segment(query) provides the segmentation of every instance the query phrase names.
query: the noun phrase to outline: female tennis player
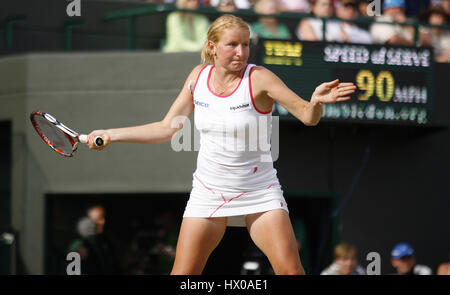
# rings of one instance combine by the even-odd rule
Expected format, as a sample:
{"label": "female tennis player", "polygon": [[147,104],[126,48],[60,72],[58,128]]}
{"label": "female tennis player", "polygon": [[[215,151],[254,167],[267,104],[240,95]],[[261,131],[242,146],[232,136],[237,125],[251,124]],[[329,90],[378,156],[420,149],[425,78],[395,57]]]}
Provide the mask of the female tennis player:
{"label": "female tennis player", "polygon": [[[235,128],[239,131],[252,122],[262,122],[267,125],[259,135],[265,140],[270,139],[271,123],[271,114],[274,102],[278,103],[307,126],[317,125],[322,115],[322,105],[348,100],[356,88],[352,83],[341,83],[337,80],[319,85],[315,90],[309,102],[299,97],[284,84],[275,74],[263,67],[248,64],[250,35],[249,25],[240,18],[225,14],[212,23],[208,32],[208,38],[202,50],[202,64],[195,67],[187,78],[184,86],[163,120],[145,125],[133,127],[94,131],[89,134],[88,144],[91,149],[102,149],[115,142],[147,143],[152,144],[167,142],[182,126],[172,127],[173,120],[180,116],[188,117],[195,109],[194,120],[201,137],[196,170],[193,175],[193,187],[184,213],[177,244],[175,261],[171,274],[201,274],[209,256],[221,240],[227,225],[246,226],[253,241],[268,258],[276,274],[304,274],[286,203],[272,162],[262,156],[268,151],[243,149],[235,146],[245,145],[246,140],[238,136],[239,132],[223,132]],[[95,136],[101,136],[105,142],[101,148],[93,143]]]}

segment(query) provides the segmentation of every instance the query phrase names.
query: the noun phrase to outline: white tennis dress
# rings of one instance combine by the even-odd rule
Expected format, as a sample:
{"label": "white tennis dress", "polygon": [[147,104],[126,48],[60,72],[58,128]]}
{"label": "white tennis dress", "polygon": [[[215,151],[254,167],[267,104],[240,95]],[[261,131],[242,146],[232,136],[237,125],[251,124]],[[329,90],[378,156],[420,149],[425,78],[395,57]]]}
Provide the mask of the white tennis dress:
{"label": "white tennis dress", "polygon": [[254,104],[252,95],[250,78],[251,70],[255,65],[248,65],[236,89],[229,95],[221,96],[214,93],[209,86],[211,73],[214,65],[207,65],[201,70],[193,89],[195,125],[200,134],[200,148],[197,160],[197,168],[193,175],[193,186],[183,217],[228,217],[228,226],[245,226],[245,215],[277,209],[288,210],[273,164],[270,148],[270,141],[272,130],[272,111],[265,113],[258,110]]}

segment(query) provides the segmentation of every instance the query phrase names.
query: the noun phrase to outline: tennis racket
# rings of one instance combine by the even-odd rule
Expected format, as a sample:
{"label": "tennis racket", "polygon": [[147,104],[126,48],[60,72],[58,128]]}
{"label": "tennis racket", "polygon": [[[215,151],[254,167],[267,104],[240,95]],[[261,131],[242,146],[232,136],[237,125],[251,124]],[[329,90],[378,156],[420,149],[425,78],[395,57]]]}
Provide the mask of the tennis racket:
{"label": "tennis racket", "polygon": [[[70,158],[77,149],[79,142],[87,144],[88,136],[84,134],[79,134],[58,121],[56,118],[49,114],[41,111],[36,111],[30,114],[31,123],[39,135],[44,141],[48,145],[55,151],[60,154]],[[96,146],[102,146],[104,142],[102,138],[99,135],[94,141]]]}

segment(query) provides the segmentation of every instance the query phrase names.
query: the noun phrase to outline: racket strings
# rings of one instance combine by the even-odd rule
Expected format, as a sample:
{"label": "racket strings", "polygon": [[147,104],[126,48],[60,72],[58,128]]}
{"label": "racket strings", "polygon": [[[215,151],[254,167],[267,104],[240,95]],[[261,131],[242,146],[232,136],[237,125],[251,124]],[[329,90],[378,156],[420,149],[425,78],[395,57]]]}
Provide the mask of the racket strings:
{"label": "racket strings", "polygon": [[38,132],[45,142],[59,153],[64,155],[69,156],[75,151],[77,146],[72,138],[57,127],[55,124],[40,116],[35,116],[34,121],[36,128]]}

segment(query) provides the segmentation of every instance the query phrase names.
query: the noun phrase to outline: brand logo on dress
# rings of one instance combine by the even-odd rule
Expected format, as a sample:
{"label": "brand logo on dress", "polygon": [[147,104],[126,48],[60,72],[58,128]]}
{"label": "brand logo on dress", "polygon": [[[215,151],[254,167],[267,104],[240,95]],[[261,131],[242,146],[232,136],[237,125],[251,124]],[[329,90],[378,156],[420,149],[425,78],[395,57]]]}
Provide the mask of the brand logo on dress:
{"label": "brand logo on dress", "polygon": [[209,104],[207,103],[196,100],[194,100],[194,104],[202,107],[208,108],[209,106]]}
{"label": "brand logo on dress", "polygon": [[233,110],[238,110],[240,109],[249,107],[249,103],[245,103],[247,104],[243,104],[236,106],[230,106],[230,110],[235,111]]}

